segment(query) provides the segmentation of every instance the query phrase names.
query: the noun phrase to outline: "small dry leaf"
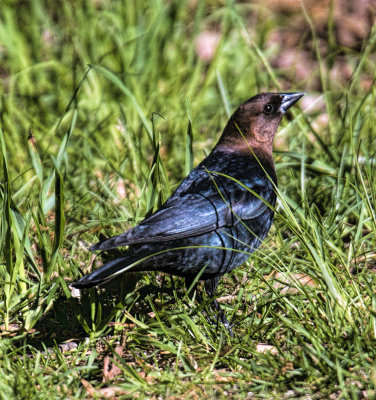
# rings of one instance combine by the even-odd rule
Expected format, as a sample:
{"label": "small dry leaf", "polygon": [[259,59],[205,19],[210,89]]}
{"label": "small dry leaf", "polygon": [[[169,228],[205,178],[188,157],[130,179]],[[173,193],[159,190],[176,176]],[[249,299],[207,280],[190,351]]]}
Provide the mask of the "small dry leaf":
{"label": "small dry leaf", "polygon": [[280,289],[281,294],[285,294],[288,293],[293,294],[298,292],[297,286],[301,285],[305,286],[316,287],[317,285],[315,281],[310,276],[303,274],[296,273],[294,274],[289,274],[277,272],[263,278],[267,280],[274,279],[279,281],[272,286],[276,289]]}
{"label": "small dry leaf", "polygon": [[117,396],[122,395],[126,393],[124,390],[117,386],[109,386],[111,387],[102,388],[98,390],[97,391],[98,395],[103,398],[109,399],[113,399],[117,394]]}
{"label": "small dry leaf", "polygon": [[124,390],[119,387],[115,386],[111,386],[104,388],[99,389],[95,389],[89,382],[84,379],[81,379],[81,383],[85,388],[89,397],[94,398],[108,398],[112,399],[113,398],[117,395],[121,395],[126,393]]}
{"label": "small dry leaf", "polygon": [[228,295],[226,296],[220,297],[216,299],[219,302],[226,302],[230,303],[231,301],[235,301],[237,298],[237,296],[232,295]]}
{"label": "small dry leaf", "polygon": [[278,354],[278,352],[277,348],[271,345],[266,344],[262,343],[260,343],[256,345],[256,351],[260,353],[268,353],[268,352],[274,355]]}
{"label": "small dry leaf", "polygon": [[82,384],[85,388],[87,392],[90,397],[95,397],[97,392],[93,386],[87,381],[85,379],[81,379],[81,382]]}
{"label": "small dry leaf", "polygon": [[65,352],[73,350],[77,348],[78,346],[76,342],[72,341],[69,341],[59,344],[59,348],[61,352]]}
{"label": "small dry leaf", "polygon": [[288,361],[290,362],[286,362],[285,366],[282,367],[282,373],[286,373],[288,371],[294,370],[294,366],[292,362]]}
{"label": "small dry leaf", "polygon": [[220,375],[215,373],[214,376],[216,383],[226,383],[234,381],[234,379],[233,377],[225,376]]}
{"label": "small dry leaf", "polygon": [[[106,382],[113,379],[117,375],[121,374],[121,369],[114,363],[113,362],[111,367],[110,364],[110,356],[108,355],[104,358],[103,367],[103,377],[101,381]],[[122,356],[124,351],[124,347],[122,346],[116,346],[115,351],[115,353],[119,355],[120,357]]]}
{"label": "small dry leaf", "polygon": [[110,322],[109,321],[108,326],[123,326],[125,328],[132,328],[136,327],[136,324],[132,323],[128,323],[114,322]]}
{"label": "small dry leaf", "polygon": [[1,325],[0,327],[0,331],[11,332],[17,331],[19,330],[19,326],[16,324],[9,324],[8,327],[8,329],[6,329],[5,325]]}

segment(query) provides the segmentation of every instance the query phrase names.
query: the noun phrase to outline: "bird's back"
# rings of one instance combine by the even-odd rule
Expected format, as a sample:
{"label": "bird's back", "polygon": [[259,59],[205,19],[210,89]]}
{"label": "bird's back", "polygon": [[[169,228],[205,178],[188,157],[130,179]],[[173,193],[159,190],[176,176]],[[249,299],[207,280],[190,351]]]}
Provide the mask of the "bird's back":
{"label": "bird's back", "polygon": [[[136,246],[142,253],[151,252],[157,253],[160,248],[180,249],[165,252],[160,256],[150,258],[139,270],[151,268],[183,276],[192,275],[193,277],[206,265],[204,279],[208,279],[212,276],[220,276],[243,264],[266,237],[272,223],[274,214],[273,209],[276,197],[273,185],[277,183],[273,168],[262,166],[251,153],[247,154],[227,154],[223,152],[216,152],[209,155],[204,162],[197,166],[181,184],[163,206],[168,209],[170,205],[181,201],[187,196],[202,196],[203,200],[197,213],[203,216],[203,207],[209,213],[218,214],[218,226],[205,233],[158,244]],[[193,216],[187,213],[186,218],[187,224]],[[225,205],[226,217],[224,214],[222,205]],[[167,219],[166,226],[170,223]]]}

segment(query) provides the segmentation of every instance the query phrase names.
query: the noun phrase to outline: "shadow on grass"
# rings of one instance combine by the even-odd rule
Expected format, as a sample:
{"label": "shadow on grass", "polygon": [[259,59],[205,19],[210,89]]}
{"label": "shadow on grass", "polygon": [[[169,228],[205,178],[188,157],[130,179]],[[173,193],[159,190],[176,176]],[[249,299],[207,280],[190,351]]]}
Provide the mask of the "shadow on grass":
{"label": "shadow on grass", "polygon": [[[136,287],[142,277],[141,273],[126,272],[118,279],[98,288],[85,289],[80,291],[79,297],[67,297],[63,290],[59,293],[51,308],[39,319],[33,329],[28,342],[36,348],[42,348],[69,341],[81,341],[88,337],[97,338],[110,334],[114,331],[113,326],[125,324],[126,319],[130,322],[127,315],[131,315],[146,324],[155,318],[155,311],[177,302],[174,295],[175,288],[171,278],[172,287],[166,286],[163,279],[161,287],[151,283],[140,287]],[[178,297],[183,297],[181,292]]]}

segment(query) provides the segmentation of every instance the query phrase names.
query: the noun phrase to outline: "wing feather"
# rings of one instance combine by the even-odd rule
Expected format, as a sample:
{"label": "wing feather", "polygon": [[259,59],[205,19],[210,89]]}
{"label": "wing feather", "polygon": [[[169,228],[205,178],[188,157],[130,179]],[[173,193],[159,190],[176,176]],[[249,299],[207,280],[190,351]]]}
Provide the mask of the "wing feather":
{"label": "wing feather", "polygon": [[188,194],[181,198],[168,202],[159,210],[147,218],[138,225],[123,233],[93,245],[89,250],[106,250],[128,245],[137,244],[162,242],[196,236],[210,232],[225,226],[232,226],[239,219],[246,220],[258,217],[262,213],[269,207],[269,200],[268,192],[263,196],[263,200],[243,188],[231,192],[231,199],[217,192],[215,195],[207,196],[200,194]]}

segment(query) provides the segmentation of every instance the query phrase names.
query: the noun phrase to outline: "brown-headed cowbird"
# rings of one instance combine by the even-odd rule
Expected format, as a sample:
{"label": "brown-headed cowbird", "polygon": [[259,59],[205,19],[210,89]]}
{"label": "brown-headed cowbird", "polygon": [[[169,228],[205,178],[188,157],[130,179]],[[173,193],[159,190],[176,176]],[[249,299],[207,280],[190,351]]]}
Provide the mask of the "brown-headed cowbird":
{"label": "brown-headed cowbird", "polygon": [[129,246],[123,256],[108,262],[97,270],[83,277],[72,285],[77,288],[86,288],[105,283],[126,271],[161,271],[186,278],[187,288],[201,271],[200,279],[205,281],[205,288],[209,296],[213,296],[221,276],[244,263],[259,246],[268,233],[273,220],[276,197],[274,186],[278,184],[272,154],[273,139],[283,114],[306,93],[262,93],[251,98],[240,105],[230,118],[217,144],[211,152],[182,182],[176,190],[160,209],[143,220],[140,224],[121,234],[107,239],[91,246],[90,251],[115,249],[120,246]]}

